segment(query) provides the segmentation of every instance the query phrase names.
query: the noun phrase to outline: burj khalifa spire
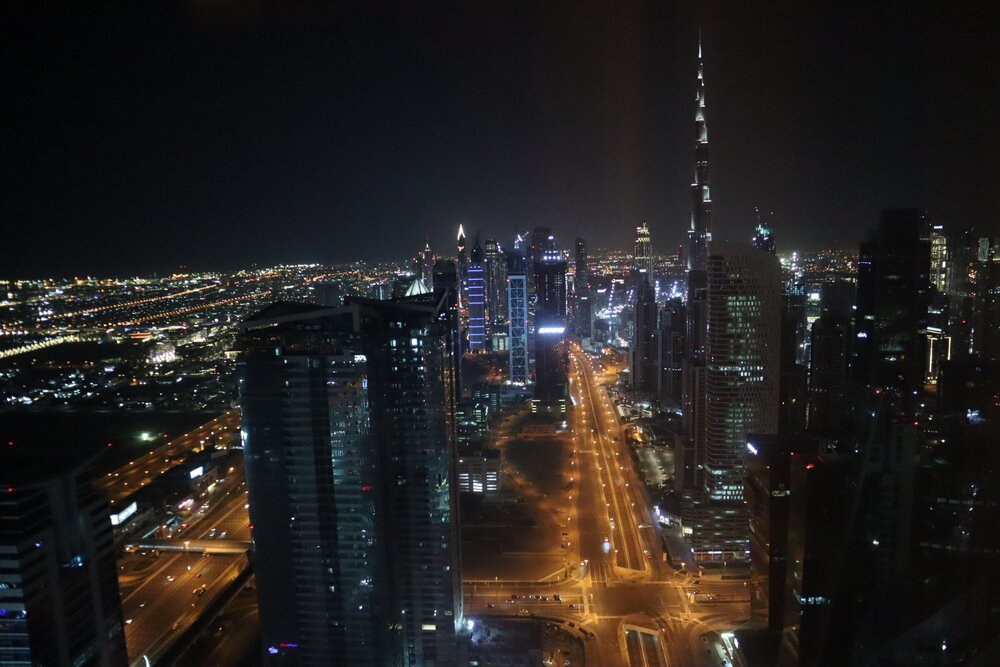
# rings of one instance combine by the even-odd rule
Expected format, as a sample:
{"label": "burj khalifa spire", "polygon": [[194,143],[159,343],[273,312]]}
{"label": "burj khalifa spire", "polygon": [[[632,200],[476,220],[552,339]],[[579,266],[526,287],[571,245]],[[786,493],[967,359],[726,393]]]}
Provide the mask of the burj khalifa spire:
{"label": "burj khalifa spire", "polygon": [[704,73],[701,41],[699,37],[698,52],[698,71],[697,78],[695,144],[695,179],[691,186],[692,196],[692,207],[691,226],[689,232],[688,269],[702,271],[707,268],[708,246],[711,240],[711,199],[708,168],[709,151]]}

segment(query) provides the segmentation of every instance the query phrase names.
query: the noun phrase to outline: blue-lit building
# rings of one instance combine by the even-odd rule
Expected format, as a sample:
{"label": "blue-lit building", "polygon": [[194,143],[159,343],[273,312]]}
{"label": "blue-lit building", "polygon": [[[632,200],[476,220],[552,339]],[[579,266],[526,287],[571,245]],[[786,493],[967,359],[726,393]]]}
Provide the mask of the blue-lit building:
{"label": "blue-lit building", "polygon": [[484,351],[486,346],[486,324],[485,257],[477,235],[470,257],[466,273],[466,281],[464,286],[466,293],[466,302],[468,313],[468,323],[467,328],[468,334],[469,352],[476,353]]}
{"label": "blue-lit building", "polygon": [[509,322],[509,380],[512,384],[525,385],[529,381],[527,345],[528,325],[528,311],[527,276],[523,259],[511,253],[508,257],[508,266],[507,287]]}

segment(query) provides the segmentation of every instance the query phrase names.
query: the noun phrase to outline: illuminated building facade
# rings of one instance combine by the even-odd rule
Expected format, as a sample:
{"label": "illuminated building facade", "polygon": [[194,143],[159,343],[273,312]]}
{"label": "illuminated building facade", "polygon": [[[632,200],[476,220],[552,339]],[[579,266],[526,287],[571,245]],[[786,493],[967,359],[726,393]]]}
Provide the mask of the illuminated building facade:
{"label": "illuminated building facade", "polygon": [[561,344],[564,338],[566,321],[566,262],[558,250],[546,250],[534,265],[534,285],[537,299],[535,317],[535,385],[532,406],[533,413],[563,414],[566,410],[567,378],[566,364]]}
{"label": "illuminated building facade", "polygon": [[746,560],[748,547],[747,519],[743,498],[747,434],[777,434],[779,422],[779,399],[781,308],[781,281],[780,266],[776,257],[751,247],[727,243],[715,243],[708,259],[708,309],[704,404],[704,448],[696,464],[701,471],[701,488],[688,491],[683,521],[691,531],[690,540],[695,560],[708,561]]}
{"label": "illuminated building facade", "polygon": [[471,253],[466,274],[465,288],[468,316],[467,333],[470,352],[477,353],[484,352],[486,345],[486,269],[484,252],[477,237]]}
{"label": "illuminated building facade", "polygon": [[507,285],[509,324],[508,334],[509,357],[509,380],[512,384],[523,385],[527,384],[529,378],[527,349],[528,343],[528,298],[527,277],[523,259],[513,255],[508,258],[508,270]]}
{"label": "illuminated building facade", "polygon": [[[75,441],[72,450],[54,451],[49,459],[39,460],[32,445],[15,443],[0,450],[0,632],[0,665],[87,665],[95,667],[125,667],[128,663],[119,594],[109,502],[93,491],[93,459],[81,459],[82,446]],[[103,451],[103,443],[96,448],[96,453]]]}
{"label": "illuminated building facade", "polygon": [[709,244],[711,240],[711,200],[708,165],[709,150],[706,111],[704,71],[701,45],[699,41],[696,104],[694,157],[695,161],[695,179],[691,186],[692,198],[692,213],[687,249],[686,328],[684,339],[686,347],[682,368],[682,423],[683,435],[679,444],[678,466],[680,487],[686,492],[697,492],[701,485],[701,469],[699,463],[702,458],[705,444],[705,353],[707,318],[707,267]]}
{"label": "illuminated building facade", "polygon": [[650,231],[647,223],[643,222],[642,224],[636,227],[636,237],[634,247],[634,269],[638,275],[637,281],[641,282],[644,276],[652,285],[654,280],[653,271],[653,263]]}
{"label": "illuminated building facade", "polygon": [[267,665],[451,665],[455,661],[458,631],[462,623],[454,456],[454,360],[447,291],[386,302],[352,299],[343,308],[327,309],[279,302],[242,323],[240,379],[247,478],[262,638]]}
{"label": "illuminated building facade", "polygon": [[486,295],[488,331],[492,333],[505,332],[507,328],[508,313],[507,306],[507,262],[500,244],[495,239],[487,239],[485,246],[486,276]]}

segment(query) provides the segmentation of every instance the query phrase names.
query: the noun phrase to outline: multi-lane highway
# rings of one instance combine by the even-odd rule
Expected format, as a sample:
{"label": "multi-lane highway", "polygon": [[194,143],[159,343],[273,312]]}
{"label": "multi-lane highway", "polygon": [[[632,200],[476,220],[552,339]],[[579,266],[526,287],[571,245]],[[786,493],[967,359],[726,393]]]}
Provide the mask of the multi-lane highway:
{"label": "multi-lane highway", "polygon": [[573,401],[571,459],[574,483],[568,489],[573,505],[567,526],[568,538],[576,543],[572,551],[579,559],[570,579],[550,582],[498,581],[466,585],[466,614],[525,616],[549,619],[582,639],[588,664],[686,667],[719,666],[719,659],[713,643],[716,632],[738,627],[749,619],[749,582],[700,580],[677,572],[664,564],[661,546],[649,504],[627,448],[627,442],[613,402],[604,385],[615,380],[615,367],[599,373],[593,360],[574,344],[570,344],[570,386]]}
{"label": "multi-lane highway", "polygon": [[[126,641],[131,662],[141,661],[143,655],[154,657],[170,643],[175,635],[188,627],[215,596],[247,566],[246,554],[222,555],[208,555],[192,551],[162,551],[159,556],[134,554],[128,554],[120,562],[120,579],[123,614],[126,621]],[[213,507],[203,515],[192,517],[187,528],[176,539],[178,543],[204,541],[220,538],[226,540],[249,540],[245,485],[238,483],[225,495],[216,499]]]}
{"label": "multi-lane highway", "polygon": [[240,414],[238,409],[233,409],[190,431],[134,459],[127,464],[107,474],[95,482],[95,489],[110,499],[113,505],[139,488],[148,484],[183,458],[209,444],[227,445],[235,430],[239,428]]}
{"label": "multi-lane highway", "polygon": [[[167,540],[152,538],[154,542],[173,549],[131,549],[119,559],[119,583],[126,626],[126,642],[132,664],[144,664],[143,655],[153,659],[196,619],[212,599],[247,566],[246,547],[250,539],[246,489],[242,464],[234,461],[232,466],[221,471],[223,477],[200,495],[182,527]],[[234,411],[221,416],[147,454],[102,480],[102,490],[113,497],[124,497],[129,490],[150,482],[174,461],[209,443],[224,442],[239,425],[239,413]],[[237,545],[229,553],[208,555],[201,553],[200,547],[214,542],[228,546]]]}

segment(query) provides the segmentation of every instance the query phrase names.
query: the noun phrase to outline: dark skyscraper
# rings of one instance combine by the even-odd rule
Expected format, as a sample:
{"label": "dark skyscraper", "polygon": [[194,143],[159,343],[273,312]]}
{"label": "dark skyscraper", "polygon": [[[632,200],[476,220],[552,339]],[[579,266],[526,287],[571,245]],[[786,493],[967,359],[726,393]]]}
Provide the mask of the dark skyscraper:
{"label": "dark skyscraper", "polygon": [[991,362],[1000,362],[1000,239],[984,237],[979,239],[977,257],[975,268],[975,295],[973,311],[973,350],[979,358]]}
{"label": "dark skyscraper", "polygon": [[660,311],[657,333],[657,395],[671,407],[679,408],[682,400],[682,377],[683,359],[685,352],[686,320],[686,309],[680,297],[668,301]]}
{"label": "dark skyscraper", "polygon": [[655,299],[655,293],[645,273],[640,275],[640,282],[637,288],[634,310],[634,339],[631,346],[630,365],[630,384],[633,391],[648,394],[655,392],[657,385],[657,343],[659,339],[657,335],[657,305]]}
{"label": "dark skyscraper", "polygon": [[909,391],[923,386],[926,366],[926,338],[930,300],[930,243],[920,239],[925,224],[924,213],[914,209],[884,210],[876,236],[862,245],[859,259],[856,328],[851,364],[853,378],[861,383]]}
{"label": "dark skyscraper", "polygon": [[240,386],[255,565],[265,654],[278,665],[454,665],[462,614],[454,469],[454,359],[447,291],[388,302],[354,299],[342,308],[330,309],[278,302],[243,323]]}
{"label": "dark skyscraper", "polygon": [[[128,663],[120,602],[109,503],[92,489],[94,459],[104,450],[103,444],[90,447],[77,443],[48,443],[40,436],[37,442],[13,443],[0,449],[0,665],[27,665],[125,667]],[[37,450],[50,444],[50,458],[38,459]]]}
{"label": "dark skyscraper", "polygon": [[585,239],[577,237],[574,244],[574,269],[575,273],[574,292],[573,323],[574,332],[583,339],[592,337],[593,321],[593,306],[592,291],[590,286],[591,276],[588,263],[587,244]]}

